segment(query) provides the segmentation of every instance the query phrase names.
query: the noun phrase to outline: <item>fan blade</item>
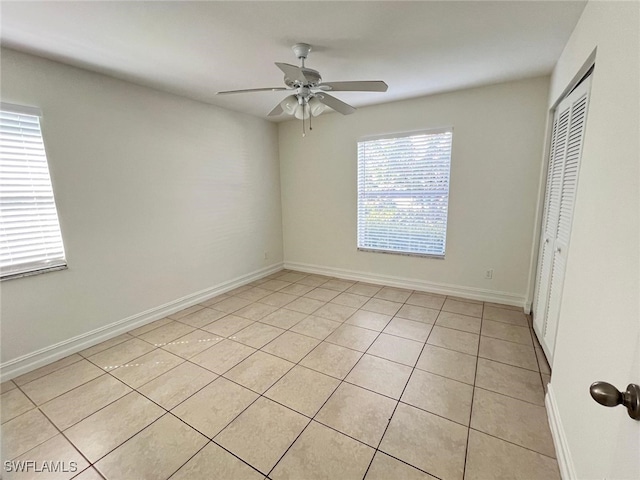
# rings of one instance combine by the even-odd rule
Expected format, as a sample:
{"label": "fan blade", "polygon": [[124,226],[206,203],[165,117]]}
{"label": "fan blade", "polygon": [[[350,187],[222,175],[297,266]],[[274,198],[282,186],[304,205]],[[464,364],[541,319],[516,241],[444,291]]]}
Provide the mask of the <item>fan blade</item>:
{"label": "fan blade", "polygon": [[280,63],[276,62],[275,65],[282,70],[286,77],[293,82],[297,81],[303,84],[309,83],[309,80],[305,76],[301,69],[297,66],[284,63]]}
{"label": "fan blade", "polygon": [[276,116],[281,114],[285,112],[284,111],[283,107],[287,102],[291,102],[292,101],[297,103],[297,97],[294,95],[290,95],[280,102],[268,115],[269,116]]}
{"label": "fan blade", "polygon": [[282,87],[274,87],[270,88],[265,88],[249,89],[237,90],[227,91],[223,91],[217,92],[217,95],[223,95],[240,93],[244,93],[264,91],[280,91],[289,90],[288,88]]}
{"label": "fan blade", "polygon": [[336,111],[344,115],[348,115],[353,113],[357,109],[336,98],[325,93],[319,93],[314,96],[321,102]]}
{"label": "fan blade", "polygon": [[343,82],[325,82],[317,86],[324,91],[358,91],[381,92],[386,92],[389,86],[383,81],[345,81]]}

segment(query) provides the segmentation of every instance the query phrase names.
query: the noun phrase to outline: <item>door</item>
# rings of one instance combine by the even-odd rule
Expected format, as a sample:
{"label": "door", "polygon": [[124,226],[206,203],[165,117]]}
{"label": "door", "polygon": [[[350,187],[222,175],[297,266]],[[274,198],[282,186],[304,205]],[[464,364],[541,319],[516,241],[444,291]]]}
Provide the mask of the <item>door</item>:
{"label": "door", "polygon": [[540,243],[538,275],[534,305],[534,327],[548,360],[552,365],[560,310],[560,305],[570,239],[571,227],[586,120],[590,87],[590,77],[587,77],[559,104],[554,115],[541,239]]}

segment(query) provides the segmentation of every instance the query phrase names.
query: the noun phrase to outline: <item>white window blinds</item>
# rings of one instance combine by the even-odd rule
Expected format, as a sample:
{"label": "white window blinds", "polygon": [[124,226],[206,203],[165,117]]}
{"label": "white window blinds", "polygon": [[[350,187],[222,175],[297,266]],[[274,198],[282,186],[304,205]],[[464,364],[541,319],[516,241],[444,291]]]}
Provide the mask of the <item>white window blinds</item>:
{"label": "white window blinds", "polygon": [[58,268],[66,265],[63,245],[44,146],[40,128],[40,115],[37,109],[30,107],[24,107],[2,103],[0,107],[0,278],[4,279],[52,268]]}
{"label": "white window blinds", "polygon": [[358,199],[357,240],[359,249],[395,253],[444,257],[445,251],[452,138],[452,128],[435,131],[380,137],[358,142]]}

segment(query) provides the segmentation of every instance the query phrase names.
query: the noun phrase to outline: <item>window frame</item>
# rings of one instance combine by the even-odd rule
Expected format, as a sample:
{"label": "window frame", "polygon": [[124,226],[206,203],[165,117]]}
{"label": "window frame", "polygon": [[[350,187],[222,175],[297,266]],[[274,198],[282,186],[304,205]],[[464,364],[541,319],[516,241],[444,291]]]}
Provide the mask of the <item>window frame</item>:
{"label": "window frame", "polygon": [[[440,127],[374,135],[368,135],[358,138],[356,148],[356,174],[357,178],[356,193],[356,245],[358,251],[363,252],[416,257],[429,258],[443,260],[445,259],[449,222],[449,203],[451,188],[451,166],[453,154],[453,140],[454,126],[444,126]],[[360,209],[361,187],[360,164],[359,145],[362,143],[387,139],[399,139],[416,136],[425,135],[438,135],[436,134],[451,133],[450,152],[448,166],[447,189],[447,210],[445,218],[445,227],[442,254],[399,251],[360,246]]]}
{"label": "window frame", "polygon": [[58,208],[56,201],[50,169],[50,159],[47,153],[43,130],[43,117],[41,109],[36,107],[16,104],[5,102],[0,102],[0,111],[13,114],[37,117],[39,133],[43,151],[49,185],[51,187],[52,203],[55,213],[60,241],[60,249],[61,257],[53,261],[49,264],[45,261],[33,262],[30,266],[28,261],[17,265],[26,265],[21,269],[17,269],[4,273],[0,271],[0,282],[19,278],[68,269],[68,260],[66,252]]}

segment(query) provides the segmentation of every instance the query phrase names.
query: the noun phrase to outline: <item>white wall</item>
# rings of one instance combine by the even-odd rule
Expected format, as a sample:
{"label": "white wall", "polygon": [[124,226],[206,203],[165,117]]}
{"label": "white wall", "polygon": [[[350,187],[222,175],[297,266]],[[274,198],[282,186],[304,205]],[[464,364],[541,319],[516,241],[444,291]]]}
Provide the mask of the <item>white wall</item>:
{"label": "white wall", "polygon": [[589,2],[553,72],[548,106],[553,105],[592,52],[597,48],[572,231],[551,384],[576,477],[580,479],[612,478],[621,479],[640,479],[640,423],[630,419],[622,407],[610,410],[596,404],[588,395],[588,385],[597,380],[608,381],[623,390],[628,383],[640,383],[640,147],[639,143],[640,121],[640,5],[636,2]]}
{"label": "white wall", "polygon": [[[279,129],[285,256],[286,265],[326,267],[345,270],[343,274],[362,272],[380,277],[390,276],[408,279],[408,283],[439,291],[454,290],[462,295],[492,298],[509,303],[522,305],[526,294],[545,126],[549,77],[541,77],[363,108],[351,116],[323,115],[313,121],[314,130],[302,138],[300,121],[291,121],[281,124]],[[361,136],[443,127],[454,126],[446,260],[361,252],[356,250],[357,162],[356,143]],[[484,271],[494,268],[494,280],[484,280]]]}
{"label": "white wall", "polygon": [[282,261],[281,213],[277,126],[265,121],[10,50],[2,50],[2,101],[37,106],[43,110],[42,126],[69,268],[63,271],[7,281],[1,283],[2,359],[3,363],[46,347]]}

